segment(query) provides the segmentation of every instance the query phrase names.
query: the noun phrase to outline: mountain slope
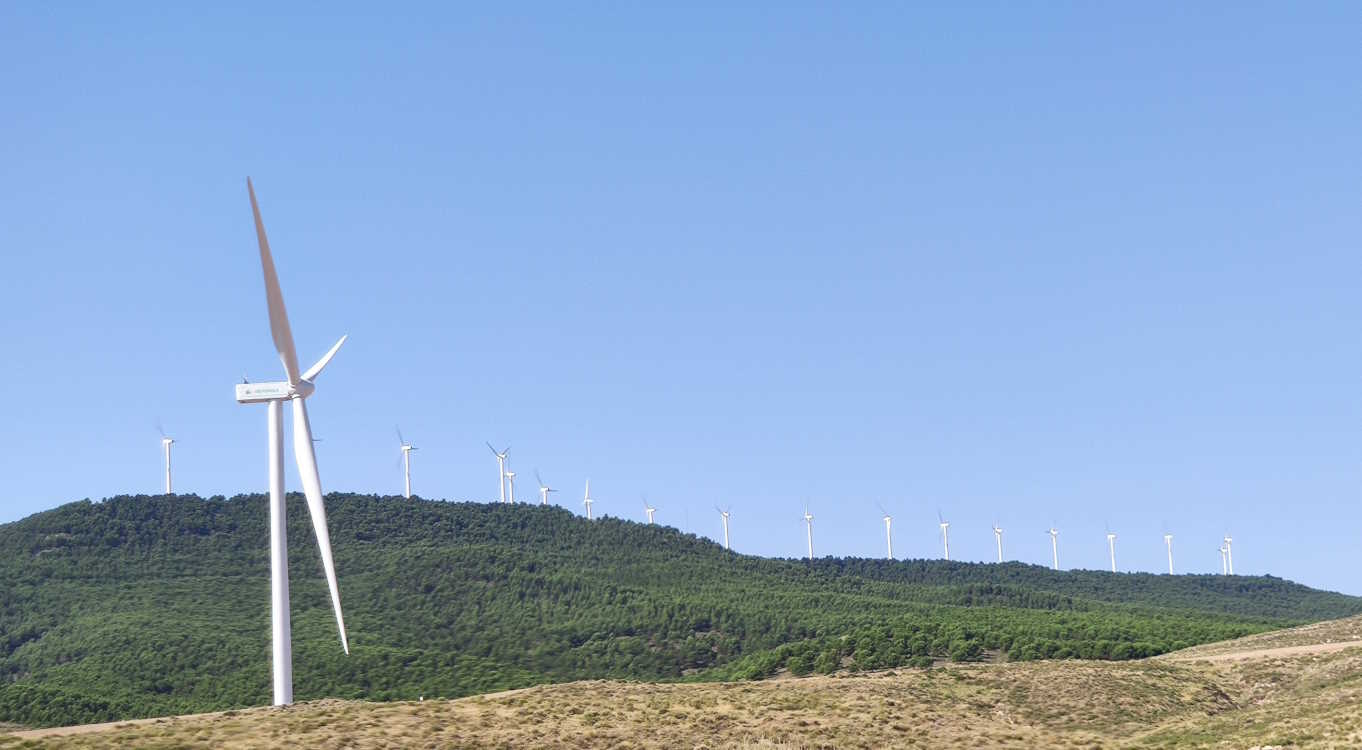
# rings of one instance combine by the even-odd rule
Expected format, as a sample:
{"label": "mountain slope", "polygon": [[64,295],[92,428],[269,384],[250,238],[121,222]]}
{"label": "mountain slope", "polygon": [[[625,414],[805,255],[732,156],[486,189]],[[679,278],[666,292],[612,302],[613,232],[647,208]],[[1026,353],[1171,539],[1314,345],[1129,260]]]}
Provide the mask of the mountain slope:
{"label": "mountain slope", "polygon": [[[948,657],[970,661],[990,652],[1011,660],[1052,657],[1131,658],[1289,625],[1362,612],[1362,600],[1314,590],[1274,578],[1122,575],[1050,571],[1036,566],[825,559],[812,562],[744,557],[673,529],[608,519],[589,522],[557,507],[439,502],[334,494],[326,498],[353,655],[341,654],[302,498],[289,497],[296,696],[389,699],[458,695],[583,678],[702,679],[889,667]],[[38,726],[265,704],[269,700],[267,511],[263,495],[230,498],[139,496],[70,504],[0,528],[0,720]]]}
{"label": "mountain slope", "polygon": [[519,747],[636,748],[957,747],[1023,748],[1050,747],[1157,748],[1290,747],[1354,748],[1362,734],[1362,713],[1355,710],[1362,693],[1362,617],[1270,634],[1294,645],[1264,652],[1262,635],[1219,644],[1210,659],[1198,649],[1170,654],[1167,659],[1114,663],[1078,661],[975,665],[789,680],[695,685],[593,681],[544,686],[458,700],[391,703],[324,701],[299,705],[284,711],[260,709],[105,727],[75,727],[0,735],[0,748],[42,746],[57,748],[275,748],[283,736],[299,746],[369,748],[439,747],[444,748]]}

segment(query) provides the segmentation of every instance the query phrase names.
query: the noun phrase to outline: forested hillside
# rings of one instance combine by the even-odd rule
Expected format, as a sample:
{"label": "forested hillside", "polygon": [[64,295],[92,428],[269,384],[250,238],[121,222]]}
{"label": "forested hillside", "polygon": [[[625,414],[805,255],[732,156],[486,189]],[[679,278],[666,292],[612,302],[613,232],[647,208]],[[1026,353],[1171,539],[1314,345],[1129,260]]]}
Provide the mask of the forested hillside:
{"label": "forested hillside", "polygon": [[[759,678],[786,668],[795,673],[908,665],[938,659],[1132,658],[1293,624],[1362,613],[1362,600],[1270,578],[1055,572],[1037,566],[825,558],[814,562],[744,557],[677,530],[611,519],[588,521],[557,507],[441,502],[333,493],[326,500],[353,654],[340,650],[303,499],[290,496],[289,517],[296,696],[384,699],[448,696],[581,678],[688,679]],[[42,725],[191,712],[269,702],[268,512],[263,495],[222,498],[143,496],[74,503],[0,527],[0,722]]]}

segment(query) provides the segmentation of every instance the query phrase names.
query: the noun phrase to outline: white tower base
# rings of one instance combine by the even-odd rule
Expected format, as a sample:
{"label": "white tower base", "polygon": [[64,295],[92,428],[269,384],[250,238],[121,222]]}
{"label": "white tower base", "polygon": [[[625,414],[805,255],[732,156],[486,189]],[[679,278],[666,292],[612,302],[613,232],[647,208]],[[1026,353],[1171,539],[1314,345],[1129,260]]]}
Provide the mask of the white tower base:
{"label": "white tower base", "polygon": [[271,599],[273,702],[275,706],[289,705],[293,703],[291,651],[291,633],[287,549],[287,529],[284,484],[282,418],[281,401],[270,401],[267,408],[269,451],[271,572]]}

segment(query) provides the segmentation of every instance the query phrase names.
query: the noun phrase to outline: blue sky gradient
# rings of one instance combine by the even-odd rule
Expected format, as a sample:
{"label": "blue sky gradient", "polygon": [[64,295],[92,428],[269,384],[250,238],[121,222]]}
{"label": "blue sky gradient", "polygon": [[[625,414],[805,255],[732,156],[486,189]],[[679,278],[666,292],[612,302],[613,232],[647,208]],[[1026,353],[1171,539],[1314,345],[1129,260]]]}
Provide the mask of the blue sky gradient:
{"label": "blue sky gradient", "polygon": [[732,506],[734,548],[763,556],[803,554],[802,504],[813,509],[818,554],[883,555],[879,502],[895,515],[895,553],[911,557],[939,555],[937,509],[950,517],[954,558],[993,559],[992,520],[1003,525],[1008,558],[1048,563],[1048,525],[1059,525],[1064,567],[1106,567],[1105,526],[1117,531],[1121,570],[1164,570],[1163,529],[1172,530],[1180,571],[1219,571],[1219,537],[1234,534],[1236,568],[1361,595],[1360,441],[1362,168],[1362,7],[1354,3],[1099,6],[1055,3],[695,6],[684,8],[323,4],[293,11],[252,3],[218,7],[0,5],[1,341],[7,390],[0,430],[0,522],[80,498],[159,491],[159,419],[176,438],[176,488],[210,496],[265,489],[265,409],[236,405],[230,388],[241,376],[277,380],[244,178],[254,177],[304,367],[346,332],[351,335],[309,402],[326,490],[400,493],[396,423],[416,444],[413,489],[427,498],[493,499],[496,463],[482,442],[509,443],[520,496],[532,497],[535,468],[577,513],[587,476],[600,513],[641,519],[645,493],[664,523],[718,538],[717,504]]}

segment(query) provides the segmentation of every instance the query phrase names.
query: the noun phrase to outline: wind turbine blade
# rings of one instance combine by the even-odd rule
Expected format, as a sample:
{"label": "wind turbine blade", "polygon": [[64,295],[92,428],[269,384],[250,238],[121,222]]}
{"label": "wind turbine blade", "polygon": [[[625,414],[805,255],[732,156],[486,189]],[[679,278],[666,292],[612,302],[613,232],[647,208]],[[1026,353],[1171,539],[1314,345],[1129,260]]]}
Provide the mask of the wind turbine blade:
{"label": "wind turbine blade", "polygon": [[254,217],[266,290],[271,330],[274,343],[282,361],[290,384],[295,385],[300,381],[300,375],[296,352],[280,287],[265,231],[251,181],[248,176],[248,189]]}
{"label": "wind turbine blade", "polygon": [[293,399],[293,437],[295,458],[314,527],[342,644],[345,654],[349,654],[347,637],[342,612],[319,475],[309,422],[304,399]]}
{"label": "wind turbine blade", "polygon": [[342,336],[332,348],[315,364],[301,375],[303,380],[312,381],[317,377],[338,351],[348,338],[348,334]]}

